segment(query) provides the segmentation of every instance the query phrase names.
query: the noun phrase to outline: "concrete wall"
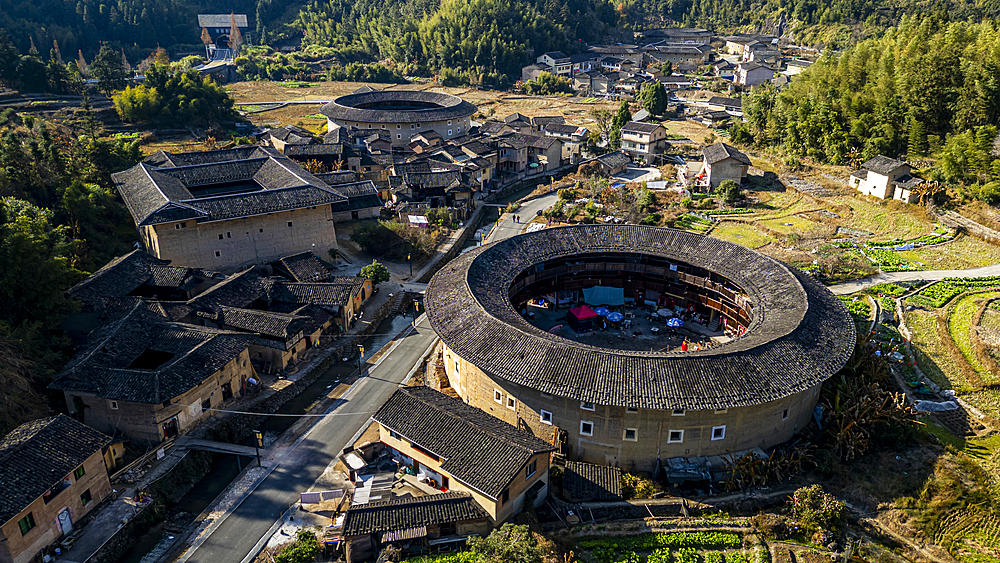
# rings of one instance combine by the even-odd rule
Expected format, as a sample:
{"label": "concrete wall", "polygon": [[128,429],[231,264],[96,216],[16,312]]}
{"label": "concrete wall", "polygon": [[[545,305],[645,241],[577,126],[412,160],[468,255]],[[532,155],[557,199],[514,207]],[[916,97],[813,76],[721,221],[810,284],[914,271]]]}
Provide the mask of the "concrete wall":
{"label": "concrete wall", "polygon": [[227,271],[268,262],[303,251],[312,251],[320,255],[337,246],[336,234],[330,205],[312,207],[226,221],[199,223],[193,220],[141,227],[140,235],[148,251],[156,257],[173,261],[171,265],[196,267]]}
{"label": "concrete wall", "polygon": [[[332,214],[332,220],[336,223],[345,222],[353,220],[360,220],[372,218],[380,218],[381,207],[369,207],[351,211],[347,211],[337,212]],[[353,216],[356,211],[357,217]]]}
{"label": "concrete wall", "polygon": [[[561,429],[568,432],[569,458],[597,464],[615,465],[630,471],[652,471],[657,458],[719,455],[754,447],[767,448],[784,442],[809,422],[819,394],[819,385],[776,401],[724,411],[685,411],[680,417],[667,410],[641,409],[632,413],[621,407],[594,404],[594,410],[585,410],[579,401],[550,395],[491,376],[459,357],[445,345],[444,364],[450,383],[467,403],[515,425],[521,420],[539,437],[548,441]],[[593,423],[593,436],[581,435],[581,421]],[[683,431],[682,441],[673,443],[669,439],[671,430]],[[723,439],[713,440],[713,428],[725,426]],[[625,440],[625,429],[636,429],[636,441]],[[542,409],[551,413],[551,424],[542,423]],[[512,409],[509,404],[509,398],[515,402]],[[500,401],[494,400],[498,391]]]}
{"label": "concrete wall", "polygon": [[156,443],[163,439],[162,424],[176,416],[178,420],[178,428],[180,432],[206,414],[202,408],[202,402],[208,400],[212,409],[223,403],[222,384],[229,383],[235,398],[241,394],[244,381],[255,373],[250,363],[249,350],[245,350],[217,372],[209,376],[199,385],[176,397],[172,398],[168,406],[109,400],[97,397],[92,394],[66,390],[64,394],[71,413],[77,413],[80,401],[85,405],[82,421],[89,426],[107,434],[113,434],[117,429],[134,441]]}
{"label": "concrete wall", "polygon": [[[0,527],[0,563],[25,563],[32,560],[39,551],[58,540],[62,534],[57,522],[59,513],[68,509],[74,526],[111,493],[111,487],[105,465],[102,451],[96,450],[83,464],[85,473],[78,481],[73,477],[72,470],[67,477],[73,480],[72,484],[62,491],[46,504],[41,497],[37,499],[22,511]],[[17,522],[30,513],[37,525],[24,536],[21,532]],[[90,490],[91,500],[84,506],[81,496],[86,490]]]}
{"label": "concrete wall", "polygon": [[436,131],[445,140],[467,134],[470,126],[470,117],[460,119],[414,123],[375,123],[328,119],[328,131],[338,125],[344,127],[355,127],[361,129],[382,129],[391,134],[391,142],[393,147],[406,147],[410,142],[410,137],[419,132],[430,130]]}
{"label": "concrete wall", "polygon": [[707,176],[712,190],[716,189],[724,180],[732,180],[740,184],[746,176],[748,167],[739,163],[731,158],[728,158],[713,164],[705,163]]}

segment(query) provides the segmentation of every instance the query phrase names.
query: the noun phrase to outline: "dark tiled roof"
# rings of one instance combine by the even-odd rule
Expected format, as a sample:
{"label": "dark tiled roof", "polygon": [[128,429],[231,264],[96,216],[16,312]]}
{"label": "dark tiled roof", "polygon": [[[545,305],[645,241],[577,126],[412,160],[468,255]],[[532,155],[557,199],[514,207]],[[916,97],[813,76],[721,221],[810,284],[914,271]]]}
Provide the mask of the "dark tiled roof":
{"label": "dark tiled roof", "polygon": [[151,277],[151,269],[154,264],[161,265],[168,265],[169,261],[156,258],[142,250],[135,250],[127,254],[113,259],[104,266],[68,290],[67,293],[89,305],[110,297],[123,297],[136,288],[147,282]]}
{"label": "dark tiled roof", "polygon": [[[148,225],[191,218],[201,221],[222,220],[283,211],[332,203],[342,198],[328,189],[326,184],[286,157],[269,152],[263,156],[238,160],[242,153],[230,151],[214,151],[223,154],[205,153],[214,161],[207,164],[166,165],[159,167],[143,162],[130,169],[113,175],[116,185],[137,225]],[[211,195],[212,186],[224,187],[232,183],[243,183],[255,190]]]}
{"label": "dark tiled roof", "polygon": [[226,307],[220,307],[223,321],[226,326],[236,330],[256,333],[273,338],[284,340],[289,338],[302,330],[308,319],[304,317],[283,313],[278,313],[267,311]]}
{"label": "dark tiled roof", "polygon": [[886,175],[898,168],[905,165],[906,163],[882,155],[878,155],[862,164],[862,168],[868,170],[875,172],[882,175]]}
{"label": "dark tiled roof", "polygon": [[622,480],[621,470],[615,467],[568,461],[563,476],[563,487],[566,494],[574,502],[599,501],[621,500],[622,496],[621,490]]}
{"label": "dark tiled roof", "polygon": [[565,123],[565,118],[562,116],[539,116],[531,118],[531,123],[536,126],[542,127],[544,128],[550,125],[559,124]]}
{"label": "dark tiled roof", "polygon": [[[88,342],[57,377],[49,388],[93,393],[100,398],[150,404],[159,404],[178,396],[195,387],[235,358],[255,340],[255,335],[224,331],[192,325],[169,322],[140,305],[117,321],[105,325],[93,332]],[[129,367],[150,351],[167,360],[156,368]]]}
{"label": "dark tiled roof", "polygon": [[568,124],[546,124],[543,131],[565,135],[575,135],[579,131],[579,135],[586,136],[589,134],[589,130],[584,127]]}
{"label": "dark tiled roof", "polygon": [[621,128],[622,133],[631,132],[646,134],[651,134],[664,127],[658,123],[630,122]]}
{"label": "dark tiled roof", "polygon": [[0,440],[0,483],[5,491],[0,496],[0,524],[6,523],[59,482],[70,475],[92,455],[110,442],[111,438],[65,415],[60,415],[36,420],[20,425]]}
{"label": "dark tiled roof", "polygon": [[346,513],[344,521],[343,535],[347,537],[401,530],[431,525],[436,525],[486,519],[488,515],[469,494],[454,492],[419,497],[411,497],[371,502],[365,505],[350,508]]}
{"label": "dark tiled roof", "polygon": [[497,133],[503,130],[508,124],[494,121],[486,121],[479,126],[479,132],[488,135],[492,135]]}
{"label": "dark tiled roof", "polygon": [[566,54],[560,51],[555,51],[551,52],[547,52],[543,54],[555,60],[565,59],[570,58]]}
{"label": "dark tiled roof", "polygon": [[729,98],[716,96],[712,96],[707,102],[708,105],[715,105],[727,108],[742,108],[742,98]]}
{"label": "dark tiled roof", "polygon": [[314,253],[306,251],[301,253],[285,257],[279,260],[280,265],[288,272],[294,281],[299,282],[309,282],[324,281],[330,278],[330,271]]}
{"label": "dark tiled roof", "polygon": [[364,278],[350,278],[355,281],[344,283],[298,283],[276,282],[272,285],[270,296],[275,301],[291,303],[308,303],[326,306],[345,306],[353,296],[359,292],[364,282]]}
{"label": "dark tiled roof", "polygon": [[[453,119],[464,119],[476,113],[477,109],[475,105],[449,94],[422,91],[402,90],[387,90],[341,96],[330,103],[322,106],[321,112],[331,119],[365,123],[400,123],[421,122],[425,123]],[[366,109],[360,106],[373,106],[378,105],[383,107]]]}
{"label": "dark tiled roof", "polygon": [[[841,369],[851,354],[856,336],[855,327],[841,302],[810,276],[747,248],[713,238],[668,229],[630,225],[595,225],[547,229],[482,247],[455,259],[433,277],[426,291],[426,307],[432,326],[449,348],[490,375],[561,397],[621,407],[698,410],[736,408],[776,400],[815,387]],[[588,346],[547,333],[527,323],[512,307],[508,294],[516,276],[542,262],[601,252],[614,252],[656,256],[710,270],[742,287],[755,314],[744,336],[707,350],[692,352],[640,352]]]}
{"label": "dark tiled roof", "polygon": [[924,183],[923,179],[916,177],[907,174],[902,176],[893,182],[892,184],[904,189],[911,190]]}
{"label": "dark tiled roof", "polygon": [[732,158],[741,164],[750,165],[751,163],[749,159],[746,155],[735,148],[724,143],[718,143],[705,147],[702,151],[706,161],[711,164],[719,162],[728,158]]}
{"label": "dark tiled roof", "polygon": [[338,171],[333,172],[317,174],[316,177],[322,179],[328,186],[335,186],[339,184],[346,184],[358,182],[358,173],[354,171]]}
{"label": "dark tiled roof", "polygon": [[598,161],[612,169],[631,164],[631,159],[621,151],[613,151],[615,152],[608,153],[597,158]]}
{"label": "dark tiled roof", "polygon": [[338,157],[343,154],[343,145],[339,143],[334,144],[330,143],[324,144],[292,145],[285,148],[285,155],[292,157]]}
{"label": "dark tiled roof", "polygon": [[198,26],[204,28],[230,28],[234,20],[238,28],[248,28],[247,16],[244,14],[198,14]]}
{"label": "dark tiled roof", "polygon": [[263,296],[267,295],[269,283],[251,269],[248,269],[227,277],[222,281],[188,301],[188,305],[199,311],[208,311],[217,312],[221,306],[237,307],[241,308],[248,307],[255,301]]}
{"label": "dark tiled roof", "polygon": [[265,158],[269,156],[281,155],[274,148],[247,145],[224,150],[181,153],[170,153],[162,150],[152,154],[144,159],[143,162],[159,168],[187,166],[218,163],[255,158]]}
{"label": "dark tiled roof", "polygon": [[497,498],[535,454],[556,450],[554,446],[487,413],[427,387],[400,387],[373,416],[373,420],[400,434],[410,441],[444,458],[441,468],[463,483],[493,499]]}
{"label": "dark tiled roof", "polygon": [[268,130],[265,134],[291,145],[305,145],[315,142],[315,138],[313,133],[301,127],[292,125],[286,125]]}

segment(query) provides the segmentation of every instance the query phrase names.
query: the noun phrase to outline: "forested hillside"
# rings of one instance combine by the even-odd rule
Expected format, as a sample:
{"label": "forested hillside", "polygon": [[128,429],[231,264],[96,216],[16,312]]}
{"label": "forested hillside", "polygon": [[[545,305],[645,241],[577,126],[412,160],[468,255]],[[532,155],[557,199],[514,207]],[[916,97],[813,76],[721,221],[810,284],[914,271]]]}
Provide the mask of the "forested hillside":
{"label": "forested hillside", "polygon": [[222,13],[246,13],[252,17],[258,0],[0,0],[0,28],[6,29],[21,52],[28,52],[32,39],[40,53],[48,53],[56,39],[65,57],[75,58],[78,50],[82,50],[88,59],[96,53],[102,42],[119,42],[131,58],[143,58],[158,45],[173,50],[180,45],[199,48],[201,44],[196,16],[199,12]]}
{"label": "forested hillside", "polygon": [[938,156],[934,174],[946,181],[970,186],[974,194],[991,203],[1000,202],[1000,144],[997,140],[997,125],[1000,120],[1000,34],[996,20],[984,23],[944,22],[933,16],[905,17],[898,28],[889,29],[881,38],[862,41],[837,55],[825,56],[778,94],[773,88],[756,89],[744,102],[747,124],[734,131],[734,139],[764,147],[779,147],[791,153],[834,164],[854,164],[879,154],[918,159],[923,156]]}
{"label": "forested hillside", "polygon": [[520,68],[545,51],[560,50],[571,53],[582,51],[585,44],[623,37],[618,26],[618,15],[611,3],[604,0],[549,0],[534,2],[523,0],[425,0],[414,2],[399,0],[315,0],[303,8],[294,26],[302,29],[308,44],[334,48],[347,61],[364,61],[391,59],[401,65],[417,65],[434,70],[455,69],[481,76],[485,85],[496,81],[501,75],[516,76]]}

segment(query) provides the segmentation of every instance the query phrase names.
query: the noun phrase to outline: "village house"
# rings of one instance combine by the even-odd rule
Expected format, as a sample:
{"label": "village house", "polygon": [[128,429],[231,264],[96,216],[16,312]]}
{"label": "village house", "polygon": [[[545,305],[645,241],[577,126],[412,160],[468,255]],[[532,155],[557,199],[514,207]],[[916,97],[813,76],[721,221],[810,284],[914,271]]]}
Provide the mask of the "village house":
{"label": "village house", "polygon": [[284,153],[287,146],[291,146],[310,145],[318,142],[313,133],[301,127],[292,125],[287,125],[279,127],[273,128],[267,131],[263,134],[262,139],[265,143]]}
{"label": "village house", "polygon": [[105,451],[112,441],[110,437],[62,414],[22,424],[0,440],[0,480],[4,485],[4,491],[0,498],[0,563],[25,563],[42,560],[42,551],[73,531],[112,491],[105,462]]}
{"label": "village house", "polygon": [[536,63],[522,67],[521,76],[521,82],[529,82],[536,79],[544,72],[551,73],[550,68],[546,65]]}
{"label": "village house", "polygon": [[560,167],[562,163],[562,143],[558,138],[541,135],[516,133],[502,135],[496,138],[500,152],[500,170],[510,172],[520,172],[527,171],[530,175],[554,170]]}
{"label": "village house", "polygon": [[768,48],[773,45],[777,45],[777,37],[766,35],[756,35],[738,34],[724,38],[726,53],[738,55],[741,59],[745,60],[753,49]]}
{"label": "village house", "polygon": [[813,65],[814,62],[802,59],[794,59],[785,61],[785,69],[783,73],[790,76],[802,73],[806,69]]}
{"label": "village house", "polygon": [[492,529],[488,515],[470,494],[458,492],[415,497],[400,497],[353,506],[345,513],[342,535],[345,541],[345,555],[347,563],[354,563],[375,559],[379,552],[387,546],[405,542],[419,542],[424,551],[433,546],[444,547],[464,544],[469,536],[487,536]]}
{"label": "village house", "polygon": [[175,436],[224,402],[242,394],[249,378],[256,374],[250,363],[249,348],[256,339],[254,335],[173,322],[164,317],[155,303],[139,303],[119,319],[94,331],[84,346],[48,387],[63,391],[70,414],[89,426],[105,433],[121,432],[133,441],[153,443]]}
{"label": "village house", "polygon": [[556,123],[545,126],[542,131],[544,136],[556,138],[562,142],[562,160],[566,163],[574,163],[579,159],[580,155],[581,145],[586,142],[589,137],[590,131],[586,127]]}
{"label": "village house", "polygon": [[703,166],[704,180],[710,191],[715,190],[724,180],[733,180],[739,184],[745,179],[751,162],[747,156],[738,150],[724,143],[717,143],[703,148],[704,162]]}
{"label": "village house", "polygon": [[609,176],[623,172],[627,170],[628,166],[632,164],[631,159],[622,150],[618,150],[599,156],[595,161],[600,165],[603,176]]}
{"label": "village house", "polygon": [[601,96],[609,93],[609,85],[612,81],[598,69],[575,74],[572,81],[572,85],[574,89],[593,96]]}
{"label": "village house", "polygon": [[372,417],[379,430],[379,439],[402,464],[412,468],[418,478],[431,479],[441,488],[470,494],[488,515],[491,524],[499,524],[519,513],[528,502],[538,506],[543,502],[548,492],[549,457],[556,447],[483,411],[428,387],[400,387]]}
{"label": "village house", "polygon": [[347,199],[299,165],[272,149],[251,147],[191,154],[156,153],[131,169],[112,175],[116,185],[136,224],[141,244],[150,254],[178,265],[233,271],[245,266],[264,263],[305,250],[324,252],[337,246],[331,205]]}
{"label": "village house", "polygon": [[536,59],[536,64],[547,66],[550,73],[561,76],[567,76],[571,74],[572,70],[572,62],[570,57],[560,51],[548,52],[543,54]]}
{"label": "village house", "polygon": [[719,127],[727,123],[732,117],[727,111],[721,110],[711,110],[701,113],[697,118],[697,120],[706,126],[714,128]]}
{"label": "village house", "polygon": [[925,181],[912,175],[910,164],[880,155],[867,161],[861,165],[861,169],[852,173],[849,179],[849,185],[863,194],[875,197],[879,199],[894,199],[908,203],[918,203],[919,196],[915,189]]}
{"label": "village house", "polygon": [[635,159],[640,159],[647,163],[653,164],[657,155],[662,154],[666,143],[667,129],[659,123],[648,123],[630,122],[621,128],[621,149]]}
{"label": "village house", "polygon": [[709,110],[722,110],[728,112],[730,115],[740,117],[743,115],[742,108],[742,98],[731,98],[716,96],[712,96],[706,103]]}
{"label": "village house", "polygon": [[229,46],[231,31],[234,23],[245,43],[249,44],[251,39],[248,34],[250,30],[246,14],[197,14],[198,27],[207,31],[211,42],[206,48],[225,49]]}
{"label": "village house", "polygon": [[762,84],[771,80],[774,76],[774,71],[770,68],[754,62],[740,62],[735,75],[735,83],[744,86],[754,86]]}
{"label": "village house", "polygon": [[670,28],[653,29],[636,32],[636,36],[643,39],[659,42],[665,44],[671,43],[678,44],[687,44],[700,45],[709,44],[712,40],[714,36],[713,32],[709,30],[700,28]]}
{"label": "village house", "polygon": [[655,46],[654,50],[650,51],[649,56],[654,59],[660,64],[670,61],[676,69],[683,71],[689,71],[705,65],[714,51],[710,45],[684,45],[672,44],[670,45]]}

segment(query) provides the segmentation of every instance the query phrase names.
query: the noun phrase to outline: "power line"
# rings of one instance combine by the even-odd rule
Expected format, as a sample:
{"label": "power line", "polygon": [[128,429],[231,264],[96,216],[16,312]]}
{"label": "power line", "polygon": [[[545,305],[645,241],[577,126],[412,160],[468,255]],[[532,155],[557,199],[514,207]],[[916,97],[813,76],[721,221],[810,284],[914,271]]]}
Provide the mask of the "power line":
{"label": "power line", "polygon": [[[294,417],[298,418],[336,416],[353,416],[362,415],[371,416],[374,412],[335,413],[323,414],[301,414],[279,413],[262,413],[224,409],[208,408],[203,408],[202,411],[207,411],[234,414],[238,414],[253,415],[269,417]],[[184,407],[191,407],[196,405],[177,405]]]}

